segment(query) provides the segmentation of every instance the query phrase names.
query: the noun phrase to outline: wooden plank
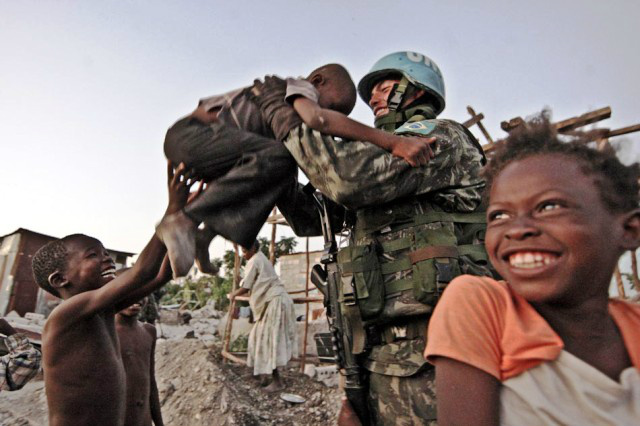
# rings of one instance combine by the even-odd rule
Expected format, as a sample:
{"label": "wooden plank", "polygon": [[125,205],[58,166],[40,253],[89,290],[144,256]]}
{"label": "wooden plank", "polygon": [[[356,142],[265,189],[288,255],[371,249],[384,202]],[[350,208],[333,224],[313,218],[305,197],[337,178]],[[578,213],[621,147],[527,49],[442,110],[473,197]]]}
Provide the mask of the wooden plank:
{"label": "wooden plank", "polygon": [[501,122],[501,127],[504,131],[509,132],[521,125],[525,122],[521,117],[516,117],[509,120],[510,121],[505,121]]}
{"label": "wooden plank", "polygon": [[633,285],[635,289],[640,289],[640,278],[638,275],[638,268],[637,255],[636,250],[631,250],[633,251],[630,251],[631,260],[632,272],[632,279]]}
{"label": "wooden plank", "polygon": [[[304,372],[306,362],[307,348],[308,329],[309,321],[309,303],[305,303],[305,325],[304,329],[303,352],[300,367],[300,371]],[[310,267],[309,242],[309,236],[306,239],[306,265],[305,288],[305,297],[309,297],[308,291],[309,287]]]}
{"label": "wooden plank", "polygon": [[[477,120],[477,125],[481,131],[485,138],[489,143],[489,145],[493,145],[494,143],[493,139],[492,138],[480,120]],[[467,110],[472,116],[476,116],[476,114],[474,110],[471,106],[467,106]],[[478,114],[483,116],[484,117],[482,114]]]}
{"label": "wooden plank", "polygon": [[[233,321],[233,316],[236,302],[235,298],[230,304],[225,327],[225,331],[223,345],[223,352],[228,351],[229,349],[231,333]],[[234,271],[233,276],[232,291],[234,291],[238,288],[240,279],[240,258],[238,245],[234,243]]]}
{"label": "wooden plank", "polygon": [[288,225],[287,221],[286,220],[282,214],[278,213],[279,214],[274,214],[270,215],[267,219],[267,224]]}
{"label": "wooden plank", "polygon": [[609,137],[613,137],[622,135],[626,134],[640,131],[640,124],[636,124],[636,125],[629,126],[622,128],[610,131],[607,136]]}
{"label": "wooden plank", "polygon": [[[321,296],[311,296],[307,297],[292,297],[293,302],[296,304],[310,303],[323,302],[324,298]],[[248,301],[250,300],[250,296],[236,296],[235,299],[237,301]]]}
{"label": "wooden plank", "polygon": [[242,359],[223,349],[220,354],[225,358],[239,364],[246,365],[248,365],[247,364],[246,360]]}
{"label": "wooden plank", "polygon": [[618,294],[619,298],[625,299],[626,297],[623,281],[620,270],[619,271],[619,266],[616,266],[614,273],[615,278],[617,286]]}
{"label": "wooden plank", "polygon": [[584,114],[554,123],[554,125],[558,132],[562,133],[576,129],[611,117],[611,109],[609,106],[593,111]]}
{"label": "wooden plank", "polygon": [[481,121],[484,117],[483,113],[480,113],[480,114],[473,116],[468,120],[462,123],[462,125],[468,128]]}
{"label": "wooden plank", "polygon": [[[276,260],[275,251],[276,244],[275,240],[276,238],[277,224],[273,222],[272,227],[271,238],[269,252],[269,259],[273,266],[274,265],[275,265]],[[277,211],[277,207],[274,207],[272,215],[276,215]]]}

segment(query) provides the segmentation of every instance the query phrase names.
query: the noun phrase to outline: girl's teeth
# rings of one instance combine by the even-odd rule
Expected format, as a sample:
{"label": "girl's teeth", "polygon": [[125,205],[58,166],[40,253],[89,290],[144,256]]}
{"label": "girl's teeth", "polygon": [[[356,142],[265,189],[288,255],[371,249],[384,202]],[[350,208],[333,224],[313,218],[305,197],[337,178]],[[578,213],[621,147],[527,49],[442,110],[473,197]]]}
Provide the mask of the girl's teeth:
{"label": "girl's teeth", "polygon": [[509,261],[510,265],[517,268],[530,269],[544,266],[550,264],[553,260],[551,255],[544,254],[540,253],[517,253],[510,256]]}

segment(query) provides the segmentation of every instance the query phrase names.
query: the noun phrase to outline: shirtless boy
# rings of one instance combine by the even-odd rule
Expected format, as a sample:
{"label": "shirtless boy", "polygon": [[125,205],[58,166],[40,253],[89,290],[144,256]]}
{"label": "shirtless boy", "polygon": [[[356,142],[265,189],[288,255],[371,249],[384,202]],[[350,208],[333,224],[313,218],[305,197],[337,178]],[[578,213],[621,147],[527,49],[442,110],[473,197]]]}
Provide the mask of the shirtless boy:
{"label": "shirtless boy", "polygon": [[[90,425],[123,426],[125,418],[126,378],[115,327],[115,313],[137,301],[154,290],[160,280],[153,280],[159,275],[166,276],[169,262],[165,261],[166,247],[155,234],[139,256],[134,266],[120,276],[115,276],[115,264],[99,240],[79,233],[48,243],[37,252],[33,260],[34,277],[40,287],[65,300],[50,315],[43,330],[42,341],[43,363],[50,426]],[[170,166],[169,179],[169,201],[165,216],[185,207],[190,183],[184,175],[184,166],[180,165],[174,174]]]}
{"label": "shirtless boy", "polygon": [[[167,132],[164,148],[167,158],[175,164],[183,161],[200,178],[208,181],[209,185],[200,198],[182,211],[165,219],[158,229],[166,243],[175,277],[185,275],[192,266],[196,252],[197,225],[204,222],[208,236],[204,240],[207,245],[216,233],[246,248],[250,247],[271,210],[281,196],[289,189],[296,176],[296,163],[281,142],[303,124],[319,132],[346,139],[368,141],[417,166],[425,164],[433,154],[429,146],[434,140],[428,138],[402,137],[381,131],[352,120],[347,117],[355,105],[356,95],[355,86],[345,68],[337,64],[328,64],[315,70],[306,78],[284,80],[276,77],[266,77],[270,88],[269,93],[258,97],[262,83],[258,80],[253,86],[201,100],[198,108],[189,116],[178,121]],[[270,120],[266,120],[261,110],[269,111]],[[284,98],[289,104],[282,106]]]}
{"label": "shirtless boy", "polygon": [[126,403],[125,426],[151,426],[153,421],[154,426],[163,426],[159,397],[155,377],[155,357],[156,329],[152,324],[142,323],[136,319],[141,311],[141,303],[136,303],[119,312],[116,316],[116,329],[120,343],[120,348],[126,376]]}

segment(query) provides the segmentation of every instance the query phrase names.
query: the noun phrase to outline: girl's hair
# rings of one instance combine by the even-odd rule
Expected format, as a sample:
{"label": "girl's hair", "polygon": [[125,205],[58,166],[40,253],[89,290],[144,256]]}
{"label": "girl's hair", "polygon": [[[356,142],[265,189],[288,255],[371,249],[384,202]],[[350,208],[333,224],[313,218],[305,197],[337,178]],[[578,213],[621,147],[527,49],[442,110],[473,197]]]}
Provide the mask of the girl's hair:
{"label": "girl's hair", "polygon": [[487,184],[485,194],[489,194],[493,181],[506,166],[512,162],[539,155],[562,155],[580,162],[582,171],[588,176],[593,176],[595,183],[599,190],[601,198],[608,209],[613,212],[623,212],[630,211],[639,207],[640,197],[640,190],[638,181],[640,177],[640,166],[637,162],[627,166],[623,165],[617,157],[614,150],[610,148],[600,151],[586,146],[590,139],[587,133],[582,133],[569,142],[564,142],[559,139],[555,128],[549,121],[549,111],[543,111],[542,113],[512,131],[506,140],[499,144],[483,172]]}

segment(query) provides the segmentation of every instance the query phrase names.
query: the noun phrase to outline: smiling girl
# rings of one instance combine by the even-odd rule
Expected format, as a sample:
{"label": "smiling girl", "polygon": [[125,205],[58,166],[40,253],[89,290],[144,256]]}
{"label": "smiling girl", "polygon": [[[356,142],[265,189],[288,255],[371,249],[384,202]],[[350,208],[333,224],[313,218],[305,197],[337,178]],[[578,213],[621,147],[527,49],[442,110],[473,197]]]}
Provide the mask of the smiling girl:
{"label": "smiling girl", "polygon": [[484,277],[460,276],[448,286],[431,319],[425,356],[436,366],[439,425],[640,425],[640,305],[609,298],[608,291],[612,275],[620,256],[627,250],[638,248],[640,240],[639,166],[623,166],[613,152],[597,152],[580,142],[562,143],[545,117],[543,116],[512,133],[492,159],[485,172],[489,197],[487,220],[486,248],[492,262],[505,281],[497,281]]}

